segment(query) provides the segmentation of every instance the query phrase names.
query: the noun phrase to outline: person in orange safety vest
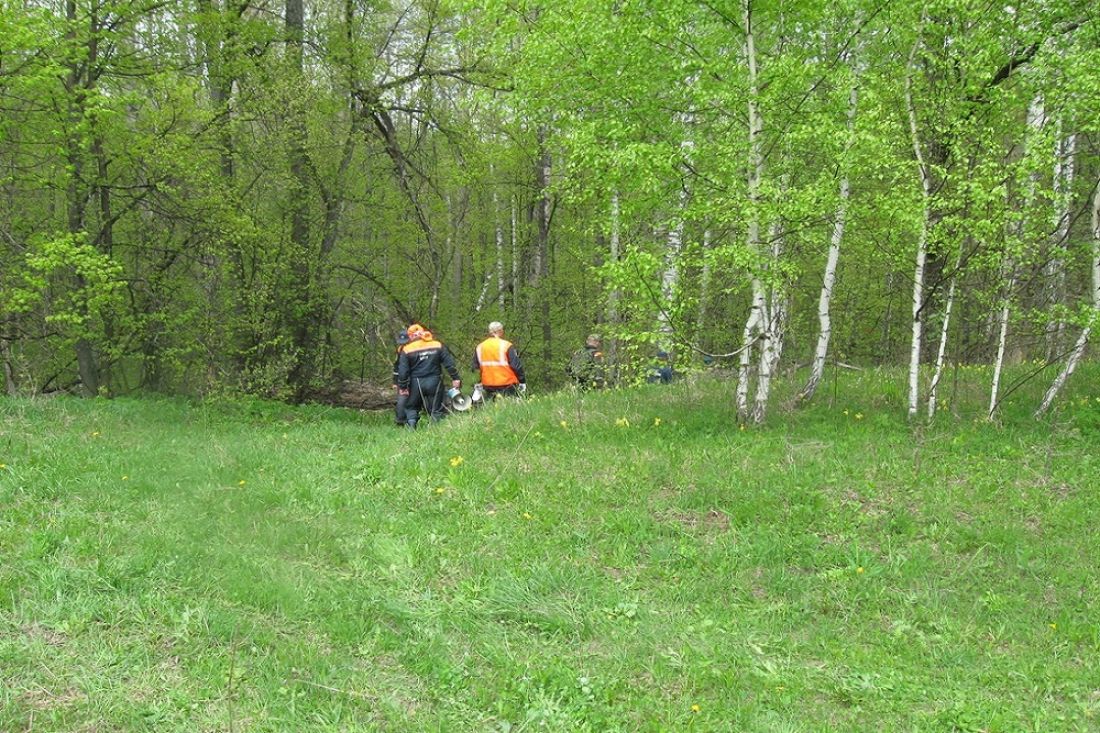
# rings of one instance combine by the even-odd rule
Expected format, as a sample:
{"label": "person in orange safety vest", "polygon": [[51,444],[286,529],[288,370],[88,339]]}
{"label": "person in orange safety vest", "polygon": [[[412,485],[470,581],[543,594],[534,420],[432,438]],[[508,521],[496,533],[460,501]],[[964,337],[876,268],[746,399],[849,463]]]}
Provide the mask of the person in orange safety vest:
{"label": "person in orange safety vest", "polygon": [[504,328],[502,323],[495,321],[489,324],[488,330],[490,335],[476,347],[472,367],[480,373],[480,380],[486,399],[491,401],[498,395],[515,395],[526,391],[526,382],[523,368],[515,346],[503,337]]}

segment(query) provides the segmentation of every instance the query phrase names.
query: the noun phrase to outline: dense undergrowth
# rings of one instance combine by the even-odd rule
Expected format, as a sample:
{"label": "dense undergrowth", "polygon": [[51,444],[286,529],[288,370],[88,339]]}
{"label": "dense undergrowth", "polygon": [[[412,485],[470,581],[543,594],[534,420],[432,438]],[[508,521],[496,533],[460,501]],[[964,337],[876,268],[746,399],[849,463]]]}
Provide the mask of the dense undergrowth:
{"label": "dense undergrowth", "polygon": [[1087,731],[1100,727],[1100,546],[1097,542],[1100,397],[1094,368],[1078,374],[1055,416],[1040,423],[1029,418],[1039,385],[1027,385],[1008,400],[999,423],[979,419],[987,376],[973,367],[946,386],[950,408],[933,423],[906,424],[898,374],[852,373],[828,384],[811,407],[793,410],[780,399],[767,427],[740,429],[731,410],[731,385],[711,380],[613,393],[548,395],[455,418],[412,434],[389,425],[390,416],[253,402],[193,403],[180,400],[0,400],[0,731],[664,731]]}

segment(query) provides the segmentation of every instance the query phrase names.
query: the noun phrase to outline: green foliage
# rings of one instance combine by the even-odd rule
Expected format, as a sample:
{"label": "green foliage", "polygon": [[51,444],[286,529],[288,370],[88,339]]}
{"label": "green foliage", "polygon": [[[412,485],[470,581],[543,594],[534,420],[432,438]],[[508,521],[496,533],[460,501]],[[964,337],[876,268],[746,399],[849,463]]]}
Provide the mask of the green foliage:
{"label": "green foliage", "polygon": [[[963,369],[949,410],[936,425],[912,429],[898,414],[887,388],[904,380],[893,371],[843,372],[818,403],[759,429],[735,430],[724,382],[707,379],[666,387],[542,396],[501,404],[409,434],[387,426],[389,416],[244,400],[0,400],[0,661],[0,729],[66,731],[97,725],[129,730],[524,730],[919,730],[1088,731],[1095,727],[1098,644],[1094,482],[1100,401],[1091,367],[1049,424],[1030,420],[1037,381],[1009,400],[1002,425],[969,419],[984,411],[986,372]],[[799,380],[779,385],[784,398]]]}

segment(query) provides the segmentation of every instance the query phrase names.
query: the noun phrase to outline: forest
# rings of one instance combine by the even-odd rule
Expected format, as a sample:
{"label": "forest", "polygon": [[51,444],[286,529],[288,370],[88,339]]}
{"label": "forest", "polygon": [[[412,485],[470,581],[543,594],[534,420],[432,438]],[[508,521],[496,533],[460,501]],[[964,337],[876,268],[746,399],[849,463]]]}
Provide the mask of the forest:
{"label": "forest", "polygon": [[811,401],[829,368],[895,366],[898,412],[933,417],[948,374],[972,364],[989,365],[987,415],[993,418],[1010,385],[1003,369],[1026,363],[1023,378],[1042,381],[1045,394],[1028,409],[1044,414],[1088,351],[1100,307],[1100,10],[1087,0],[1024,2],[844,0],[591,0],[567,3],[503,0],[0,0],[0,362],[8,395],[69,391],[90,395],[246,393],[298,403],[345,379],[387,384],[395,332],[415,320],[427,324],[465,362],[491,319],[505,322],[539,390],[564,381],[564,365],[589,332],[603,333],[618,377],[629,384],[661,349],[684,371],[715,363],[728,371],[729,397],[744,422],[765,421],[777,375],[797,375],[799,401]]}

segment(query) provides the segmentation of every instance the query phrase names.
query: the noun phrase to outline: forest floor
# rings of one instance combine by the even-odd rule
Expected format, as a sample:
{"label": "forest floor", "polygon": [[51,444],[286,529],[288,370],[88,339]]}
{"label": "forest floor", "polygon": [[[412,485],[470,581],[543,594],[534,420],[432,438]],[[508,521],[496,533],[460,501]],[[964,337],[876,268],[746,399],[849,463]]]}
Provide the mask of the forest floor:
{"label": "forest floor", "polygon": [[712,381],[598,394],[550,394],[461,416],[413,434],[391,427],[389,414],[264,403],[0,398],[0,731],[1100,731],[1100,371],[1079,372],[1052,420],[1030,419],[1038,385],[1015,392],[998,424],[978,419],[989,371],[964,368],[945,391],[959,412],[913,427],[903,417],[904,376],[865,371],[828,382],[812,407],[791,411],[780,394],[769,426],[740,430],[731,409],[732,385]]}

